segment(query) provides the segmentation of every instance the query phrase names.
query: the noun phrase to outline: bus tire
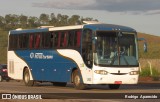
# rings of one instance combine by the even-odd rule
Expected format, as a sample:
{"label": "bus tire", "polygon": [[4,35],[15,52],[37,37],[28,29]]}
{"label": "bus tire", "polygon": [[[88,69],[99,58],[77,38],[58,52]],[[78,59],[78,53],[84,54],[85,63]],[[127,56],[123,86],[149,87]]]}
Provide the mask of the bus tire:
{"label": "bus tire", "polygon": [[119,89],[120,85],[121,84],[109,84],[109,88],[112,89]]}
{"label": "bus tire", "polygon": [[3,78],[0,74],[0,82],[4,81],[3,80]]}
{"label": "bus tire", "polygon": [[28,69],[25,69],[23,79],[25,85],[28,86],[33,86],[34,85],[34,81],[32,80],[30,80],[30,74]]}
{"label": "bus tire", "polygon": [[53,82],[53,85],[56,86],[64,87],[68,84],[65,82]]}
{"label": "bus tire", "polygon": [[9,82],[10,80],[11,79],[6,79],[6,82]]}
{"label": "bus tire", "polygon": [[81,83],[82,81],[81,77],[80,79],[80,74],[79,76],[77,69],[75,72],[74,70],[73,77],[73,83],[75,88],[79,90],[83,90],[87,88],[86,87],[84,83]]}

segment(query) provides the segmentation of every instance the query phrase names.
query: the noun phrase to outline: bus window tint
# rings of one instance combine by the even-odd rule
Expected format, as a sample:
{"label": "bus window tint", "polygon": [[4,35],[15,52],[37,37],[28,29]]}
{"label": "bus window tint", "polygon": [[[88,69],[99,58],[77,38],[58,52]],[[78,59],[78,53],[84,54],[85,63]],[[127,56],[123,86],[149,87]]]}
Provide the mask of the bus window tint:
{"label": "bus window tint", "polygon": [[68,35],[68,39],[67,37],[68,41],[68,47],[80,47],[80,43],[81,33],[80,31],[72,30],[74,31],[69,31],[67,35]]}
{"label": "bus window tint", "polygon": [[42,44],[43,48],[50,48],[51,36],[51,34],[49,33],[43,33]]}
{"label": "bus window tint", "polygon": [[52,49],[54,46],[54,33],[51,33],[50,37],[51,37],[50,45]]}
{"label": "bus window tint", "polygon": [[18,45],[18,35],[10,35],[9,38],[9,50],[12,50],[17,49]]}
{"label": "bus window tint", "polygon": [[77,38],[76,46],[79,47],[80,47],[80,42],[81,38],[80,40],[81,36],[81,31],[77,31],[76,33],[77,37],[76,40]]}
{"label": "bus window tint", "polygon": [[61,34],[60,43],[60,47],[64,47],[64,37],[65,35],[63,31]]}
{"label": "bus window tint", "polygon": [[29,41],[29,48],[32,49],[34,48],[34,34],[30,34]]}
{"label": "bus window tint", "polygon": [[19,35],[19,48],[22,49],[26,49],[28,46],[28,38],[26,34],[21,34],[23,35]]}
{"label": "bus window tint", "polygon": [[68,45],[69,47],[73,47],[74,45],[74,31],[69,31],[68,36]]}
{"label": "bus window tint", "polygon": [[40,47],[40,43],[41,35],[40,34],[36,34],[35,37],[35,49],[41,48]]}
{"label": "bus window tint", "polygon": [[59,32],[58,35],[58,47],[57,45],[58,49],[60,46],[61,34],[61,32]]}
{"label": "bus window tint", "polygon": [[64,47],[67,47],[68,45],[68,39],[67,36],[68,38],[68,33],[66,31],[64,34]]}
{"label": "bus window tint", "polygon": [[58,47],[58,32],[55,32],[54,35],[54,47]]}

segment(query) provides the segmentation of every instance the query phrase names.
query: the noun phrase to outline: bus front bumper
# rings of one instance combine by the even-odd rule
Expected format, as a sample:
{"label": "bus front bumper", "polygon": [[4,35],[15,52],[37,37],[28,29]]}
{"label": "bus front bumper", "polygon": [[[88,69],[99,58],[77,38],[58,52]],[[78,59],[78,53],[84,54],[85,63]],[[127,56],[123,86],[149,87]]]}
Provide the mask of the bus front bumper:
{"label": "bus front bumper", "polygon": [[138,79],[139,75],[96,75],[93,80],[93,84],[137,84],[138,83]]}

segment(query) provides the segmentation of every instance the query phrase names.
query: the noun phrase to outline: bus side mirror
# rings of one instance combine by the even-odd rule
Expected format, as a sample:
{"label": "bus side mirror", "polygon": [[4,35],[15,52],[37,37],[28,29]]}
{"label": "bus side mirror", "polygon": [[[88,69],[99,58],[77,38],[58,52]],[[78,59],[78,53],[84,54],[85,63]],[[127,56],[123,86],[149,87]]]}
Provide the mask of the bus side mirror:
{"label": "bus side mirror", "polygon": [[144,52],[147,52],[147,44],[148,43],[144,42]]}
{"label": "bus side mirror", "polygon": [[148,46],[147,47],[147,43],[145,39],[146,38],[138,38],[138,41],[144,41],[144,46],[143,44],[144,52],[147,52]]}

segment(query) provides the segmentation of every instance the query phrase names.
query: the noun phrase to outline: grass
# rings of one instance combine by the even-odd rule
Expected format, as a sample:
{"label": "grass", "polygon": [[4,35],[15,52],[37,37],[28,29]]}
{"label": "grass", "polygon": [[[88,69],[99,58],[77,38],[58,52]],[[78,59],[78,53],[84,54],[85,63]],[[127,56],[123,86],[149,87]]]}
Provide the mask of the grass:
{"label": "grass", "polygon": [[143,77],[152,77],[154,81],[155,80],[159,80],[160,73],[157,69],[153,67],[152,70],[152,74],[151,76],[151,71],[149,66],[145,66],[147,67],[144,67],[140,73],[140,76]]}
{"label": "grass", "polygon": [[4,31],[0,29],[0,64],[3,63],[7,63],[7,51],[8,37],[8,31]]}

